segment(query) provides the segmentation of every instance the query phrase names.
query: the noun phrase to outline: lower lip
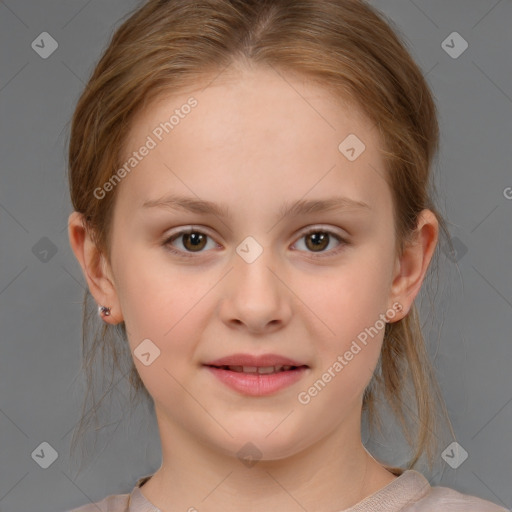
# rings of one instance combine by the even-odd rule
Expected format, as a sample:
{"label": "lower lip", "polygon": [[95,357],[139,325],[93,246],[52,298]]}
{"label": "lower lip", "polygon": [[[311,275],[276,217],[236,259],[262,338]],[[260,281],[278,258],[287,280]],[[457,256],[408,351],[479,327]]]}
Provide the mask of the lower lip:
{"label": "lower lip", "polygon": [[232,371],[214,367],[206,366],[207,369],[217,378],[227,386],[243,394],[253,396],[264,396],[272,394],[293,384],[302,378],[308,368],[304,367],[293,370],[284,371],[272,374],[245,373]]}

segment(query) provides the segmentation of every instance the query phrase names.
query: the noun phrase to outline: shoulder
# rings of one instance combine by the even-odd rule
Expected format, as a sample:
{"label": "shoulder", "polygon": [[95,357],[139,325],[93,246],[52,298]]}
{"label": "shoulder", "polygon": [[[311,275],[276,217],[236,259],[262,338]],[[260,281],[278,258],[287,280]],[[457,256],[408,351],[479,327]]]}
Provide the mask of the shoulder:
{"label": "shoulder", "polygon": [[[148,480],[151,478],[152,474],[141,477],[138,480],[130,493],[122,494],[113,494],[106,497],[101,500],[94,503],[90,503],[71,510],[65,512],[127,512],[143,510],[148,511],[150,510],[150,503],[146,501],[143,495],[139,492],[139,488]],[[155,508],[151,508],[151,510],[159,511]]]}
{"label": "shoulder", "polygon": [[106,497],[100,501],[94,503],[90,503],[68,511],[66,512],[126,512],[128,508],[130,494],[117,494],[115,495],[110,495]]}
{"label": "shoulder", "polygon": [[453,489],[444,487],[431,487],[417,502],[411,503],[404,509],[404,512],[429,512],[441,510],[444,512],[509,512],[508,509],[502,507],[492,502],[471,495],[463,494]]}

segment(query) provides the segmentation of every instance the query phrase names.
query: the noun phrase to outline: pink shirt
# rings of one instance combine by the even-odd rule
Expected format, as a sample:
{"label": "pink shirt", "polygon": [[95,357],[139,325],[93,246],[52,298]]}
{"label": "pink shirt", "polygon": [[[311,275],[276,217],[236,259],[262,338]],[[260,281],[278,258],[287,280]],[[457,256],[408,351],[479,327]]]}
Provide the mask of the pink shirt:
{"label": "pink shirt", "polygon": [[[355,505],[341,512],[463,512],[509,512],[507,509],[485,500],[472,496],[460,493],[452,489],[441,487],[431,487],[427,479],[420,473],[414,470],[405,470],[395,480]],[[130,494],[123,494],[111,495],[98,502],[74,509],[67,512],[162,512],[156,506],[149,502],[141,492],[140,487],[153,475],[149,475],[139,479]]]}

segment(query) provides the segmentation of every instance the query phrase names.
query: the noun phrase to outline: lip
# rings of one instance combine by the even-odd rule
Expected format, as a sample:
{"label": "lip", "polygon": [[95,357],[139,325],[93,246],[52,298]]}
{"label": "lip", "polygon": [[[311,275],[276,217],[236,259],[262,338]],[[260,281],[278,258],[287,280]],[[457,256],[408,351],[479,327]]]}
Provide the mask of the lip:
{"label": "lip", "polygon": [[284,365],[297,366],[309,366],[304,363],[276,354],[268,354],[256,355],[237,353],[205,363],[206,366],[249,366],[264,367]]}
{"label": "lip", "polygon": [[[252,355],[248,354],[234,354],[214,360],[203,365],[208,371],[225,385],[241,394],[251,396],[265,396],[273,394],[296,383],[306,374],[310,372],[310,367],[300,362],[281,355],[273,354]],[[293,366],[298,368],[270,374],[246,373],[233,371],[220,366],[236,366],[259,367],[282,366]]]}
{"label": "lip", "polygon": [[253,396],[265,396],[273,394],[299,381],[310,369],[304,366],[293,370],[282,371],[274,374],[259,374],[238,372],[211,366],[204,366],[208,371],[225,385],[234,390],[244,395]]}

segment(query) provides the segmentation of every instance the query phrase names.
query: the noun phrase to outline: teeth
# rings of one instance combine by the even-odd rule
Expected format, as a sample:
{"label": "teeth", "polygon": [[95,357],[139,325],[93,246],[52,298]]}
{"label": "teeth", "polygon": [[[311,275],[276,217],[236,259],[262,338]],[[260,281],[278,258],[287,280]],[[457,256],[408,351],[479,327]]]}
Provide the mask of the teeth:
{"label": "teeth", "polygon": [[265,374],[274,373],[278,371],[278,367],[275,367],[272,366],[268,367],[259,367],[258,369],[258,373],[261,374]]}
{"label": "teeth", "polygon": [[232,371],[241,372],[243,371],[243,367],[241,366],[228,366],[227,368]]}
{"label": "teeth", "polygon": [[248,373],[269,374],[276,373],[282,371],[288,371],[293,367],[289,365],[281,365],[279,366],[258,367],[242,366],[226,366],[222,367],[232,371],[239,372]]}

